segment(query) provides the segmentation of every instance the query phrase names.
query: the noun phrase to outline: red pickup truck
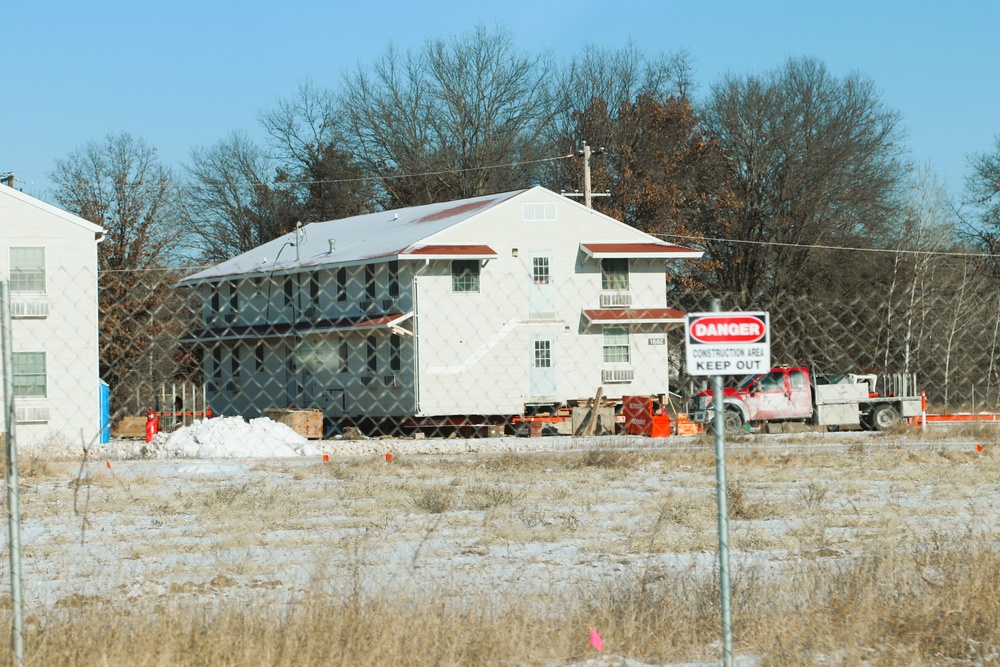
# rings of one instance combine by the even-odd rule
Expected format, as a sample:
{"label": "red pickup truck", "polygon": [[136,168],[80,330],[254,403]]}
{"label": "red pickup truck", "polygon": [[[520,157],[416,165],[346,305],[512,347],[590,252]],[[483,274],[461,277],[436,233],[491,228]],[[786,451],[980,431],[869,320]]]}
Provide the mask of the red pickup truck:
{"label": "red pickup truck", "polygon": [[[868,430],[886,430],[898,424],[903,417],[919,416],[924,408],[921,396],[880,396],[875,392],[876,379],[874,375],[837,374],[812,377],[806,367],[775,367],[767,373],[745,376],[736,387],[724,388],[725,426],[727,433],[739,433],[749,424],[783,421],[799,421],[827,427],[860,426]],[[713,390],[704,390],[693,398],[689,416],[694,421],[711,425],[714,418]]]}

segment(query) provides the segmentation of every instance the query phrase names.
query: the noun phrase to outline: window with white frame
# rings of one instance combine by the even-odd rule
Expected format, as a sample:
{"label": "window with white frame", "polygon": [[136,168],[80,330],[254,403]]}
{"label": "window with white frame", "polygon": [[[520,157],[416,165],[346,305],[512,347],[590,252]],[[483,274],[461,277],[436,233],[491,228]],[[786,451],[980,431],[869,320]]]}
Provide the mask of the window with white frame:
{"label": "window with white frame", "polygon": [[540,203],[526,203],[522,204],[522,222],[528,223],[545,222],[557,222],[557,208],[555,203]]}
{"label": "window with white frame", "polygon": [[533,271],[533,282],[537,285],[544,285],[549,284],[550,278],[550,274],[549,257],[546,256],[532,257]]}
{"label": "window with white frame", "polygon": [[45,292],[45,249],[41,247],[12,247],[9,249],[10,255],[10,292]]}
{"label": "window with white frame", "polygon": [[607,364],[625,364],[630,363],[630,339],[628,330],[623,328],[613,328],[609,327],[604,329],[603,334],[603,361]]}
{"label": "window with white frame", "polygon": [[43,398],[47,396],[46,366],[46,352],[13,352],[13,396]]}
{"label": "window with white frame", "polygon": [[605,258],[601,260],[602,286],[602,290],[629,290],[629,264],[627,258]]}
{"label": "window with white frame", "polygon": [[480,264],[478,260],[452,260],[452,282],[453,292],[479,292],[480,286]]}
{"label": "window with white frame", "polygon": [[552,364],[552,358],[551,341],[547,339],[534,340],[534,368],[551,368]]}

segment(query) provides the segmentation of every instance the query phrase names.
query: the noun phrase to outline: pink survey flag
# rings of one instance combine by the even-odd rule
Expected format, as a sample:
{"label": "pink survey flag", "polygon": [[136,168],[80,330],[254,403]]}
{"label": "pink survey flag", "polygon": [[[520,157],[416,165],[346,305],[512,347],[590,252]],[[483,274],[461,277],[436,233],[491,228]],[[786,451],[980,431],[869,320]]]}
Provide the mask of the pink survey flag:
{"label": "pink survey flag", "polygon": [[590,644],[596,651],[601,652],[603,651],[603,640],[596,630],[591,629],[590,634]]}

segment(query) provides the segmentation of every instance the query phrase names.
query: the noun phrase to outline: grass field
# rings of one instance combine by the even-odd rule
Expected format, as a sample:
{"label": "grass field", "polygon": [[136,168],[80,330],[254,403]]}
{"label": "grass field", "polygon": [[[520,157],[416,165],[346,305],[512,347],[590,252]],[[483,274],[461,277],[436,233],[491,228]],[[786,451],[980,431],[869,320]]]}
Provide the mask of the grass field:
{"label": "grass field", "polygon": [[[676,663],[720,660],[714,450],[709,440],[682,440],[684,446],[648,449],[610,438],[583,442],[578,450],[448,456],[342,457],[271,461],[99,461],[85,464],[23,456],[21,494],[27,653],[30,664],[135,665],[531,665]],[[995,431],[968,429],[927,435],[871,434],[835,445],[830,439],[752,437],[732,443],[728,461],[736,655],[759,665],[1000,665],[1000,521],[1000,458]],[[600,658],[587,642],[592,627],[605,638]]]}

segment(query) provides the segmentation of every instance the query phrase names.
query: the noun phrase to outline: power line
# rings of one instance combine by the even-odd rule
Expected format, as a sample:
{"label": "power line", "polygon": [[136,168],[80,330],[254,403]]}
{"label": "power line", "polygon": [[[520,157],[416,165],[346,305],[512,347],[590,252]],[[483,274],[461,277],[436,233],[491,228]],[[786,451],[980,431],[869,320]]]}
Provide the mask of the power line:
{"label": "power line", "polygon": [[[576,157],[573,153],[559,156],[542,158],[531,160],[516,161],[507,163],[455,169],[451,169],[414,173],[386,174],[338,179],[298,180],[283,180],[272,182],[258,182],[246,181],[246,185],[273,185],[277,184],[302,185],[346,183],[372,181],[378,181],[408,178],[413,178],[449,174],[455,174],[492,169],[497,169],[549,162],[553,162]],[[226,185],[224,181],[207,181],[213,185]]]}
{"label": "power line", "polygon": [[855,252],[863,252],[887,254],[902,254],[925,255],[977,258],[998,258],[1000,254],[925,250],[865,248],[858,247],[792,243],[721,238],[663,234],[650,234],[656,237],[666,239],[677,239],[700,242],[713,242],[810,249],[818,249]]}

